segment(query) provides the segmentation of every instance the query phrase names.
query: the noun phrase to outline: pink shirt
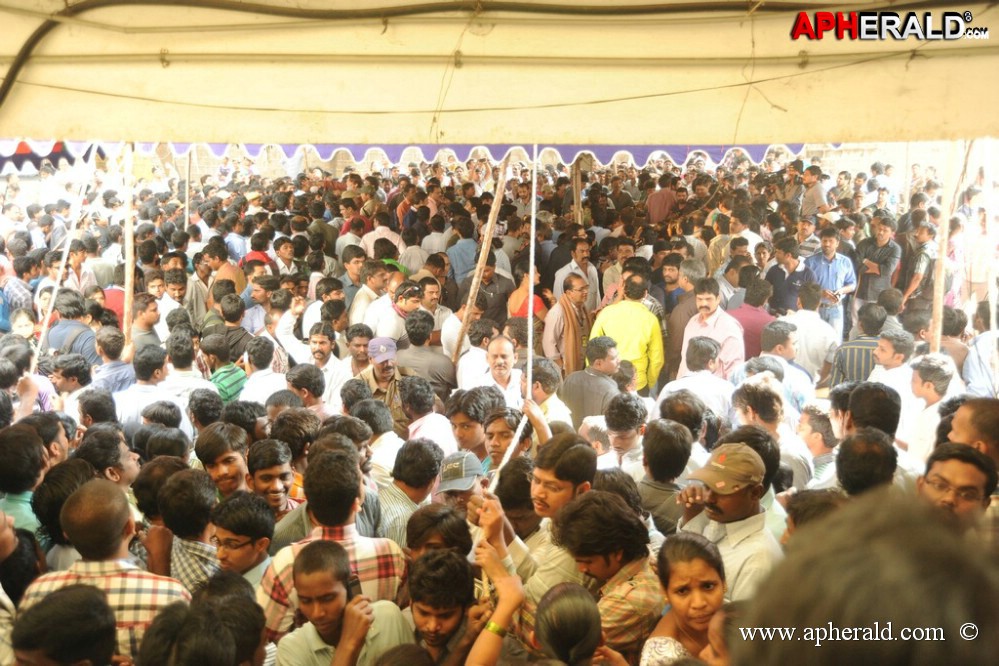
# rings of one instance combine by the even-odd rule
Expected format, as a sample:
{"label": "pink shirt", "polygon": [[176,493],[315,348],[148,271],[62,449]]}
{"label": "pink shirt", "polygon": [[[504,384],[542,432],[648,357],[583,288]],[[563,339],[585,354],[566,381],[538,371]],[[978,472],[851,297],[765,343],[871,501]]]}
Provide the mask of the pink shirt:
{"label": "pink shirt", "polygon": [[727,312],[742,325],[746,358],[753,358],[761,354],[761,338],[762,328],[776,319],[763,307],[758,307],[743,303],[740,307]]}
{"label": "pink shirt", "polygon": [[680,368],[677,377],[682,377],[690,373],[686,365],[686,352],[690,339],[700,336],[708,337],[715,340],[720,344],[719,362],[715,374],[726,380],[734,368],[745,361],[745,349],[742,326],[734,317],[719,308],[703,322],[700,313],[691,318],[684,331]]}

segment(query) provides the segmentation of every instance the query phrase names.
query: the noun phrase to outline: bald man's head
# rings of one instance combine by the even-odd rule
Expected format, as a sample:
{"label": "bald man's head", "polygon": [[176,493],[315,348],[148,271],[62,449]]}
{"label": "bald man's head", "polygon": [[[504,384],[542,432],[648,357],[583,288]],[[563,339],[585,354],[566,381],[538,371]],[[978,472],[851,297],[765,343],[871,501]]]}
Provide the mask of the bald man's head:
{"label": "bald man's head", "polygon": [[126,527],[130,524],[134,527],[129,506],[125,494],[119,486],[107,480],[96,479],[86,483],[69,496],[60,512],[60,523],[67,538],[85,560],[97,561],[109,559],[117,555],[126,533]]}

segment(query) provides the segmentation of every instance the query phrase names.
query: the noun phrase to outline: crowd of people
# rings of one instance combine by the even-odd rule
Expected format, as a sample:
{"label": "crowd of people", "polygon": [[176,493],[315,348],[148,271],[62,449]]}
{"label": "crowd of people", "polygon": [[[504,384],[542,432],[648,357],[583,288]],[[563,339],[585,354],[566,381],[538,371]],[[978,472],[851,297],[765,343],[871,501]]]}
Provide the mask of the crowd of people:
{"label": "crowd of people", "polygon": [[[185,184],[160,166],[128,188],[112,173],[98,172],[84,183],[47,164],[34,183],[7,178],[0,225],[0,664],[390,665],[547,663],[632,665],[802,663],[989,663],[999,651],[999,500],[999,339],[993,295],[999,235],[982,202],[992,189],[981,178],[966,186],[952,216],[944,213],[934,172],[915,166],[908,183],[879,161],[866,173],[825,173],[819,161],[764,165],[692,159],[685,169],[667,162],[606,167],[584,175],[578,193],[564,168],[500,170],[488,162],[415,164],[336,178],[318,169],[290,178],[261,178],[247,159]],[[752,639],[752,627],[863,627],[882,624],[941,628],[946,641],[811,642]],[[134,234],[135,264],[126,263],[123,239]],[[942,321],[934,322],[933,298],[943,292]],[[940,226],[948,225],[946,253],[938,253]]]}

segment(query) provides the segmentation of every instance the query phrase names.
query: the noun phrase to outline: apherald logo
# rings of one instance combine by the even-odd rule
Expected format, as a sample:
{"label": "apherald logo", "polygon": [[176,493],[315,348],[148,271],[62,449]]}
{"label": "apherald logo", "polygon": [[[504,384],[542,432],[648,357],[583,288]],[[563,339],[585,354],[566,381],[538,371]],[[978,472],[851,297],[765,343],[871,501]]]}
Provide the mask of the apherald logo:
{"label": "apherald logo", "polygon": [[792,39],[797,40],[802,37],[812,40],[822,40],[827,33],[834,34],[837,41],[846,38],[853,40],[906,40],[911,38],[924,40],[989,39],[989,28],[971,27],[973,17],[971,12],[944,12],[938,22],[930,12],[920,15],[912,11],[902,16],[895,12],[851,12],[847,13],[822,11],[811,16],[804,11],[798,14],[791,30]]}

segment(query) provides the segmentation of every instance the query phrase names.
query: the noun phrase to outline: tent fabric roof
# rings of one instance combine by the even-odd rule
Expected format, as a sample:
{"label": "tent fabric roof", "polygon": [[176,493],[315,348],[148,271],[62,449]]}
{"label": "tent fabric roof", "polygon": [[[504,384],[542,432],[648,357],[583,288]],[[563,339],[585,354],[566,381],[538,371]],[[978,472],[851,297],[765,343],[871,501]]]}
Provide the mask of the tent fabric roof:
{"label": "tent fabric roof", "polygon": [[[999,41],[915,41],[792,40],[789,33],[798,9],[824,7],[822,1],[750,5],[732,2],[643,4],[605,0],[440,3],[434,6],[400,0],[378,0],[380,5],[356,10],[357,2],[308,0],[174,0],[89,0],[69,3],[71,10],[32,47],[0,109],[0,133],[7,137],[232,143],[407,146],[414,145],[672,146],[754,146],[775,143],[948,139],[995,134],[998,122],[992,110],[999,101]],[[0,47],[0,72],[6,76],[18,53],[50,16],[65,9],[64,0],[0,0],[5,37]],[[982,2],[959,5],[974,15],[973,25],[986,27],[999,10]],[[957,2],[913,3],[919,10],[957,8]],[[849,7],[903,11],[903,6],[864,2]]]}

